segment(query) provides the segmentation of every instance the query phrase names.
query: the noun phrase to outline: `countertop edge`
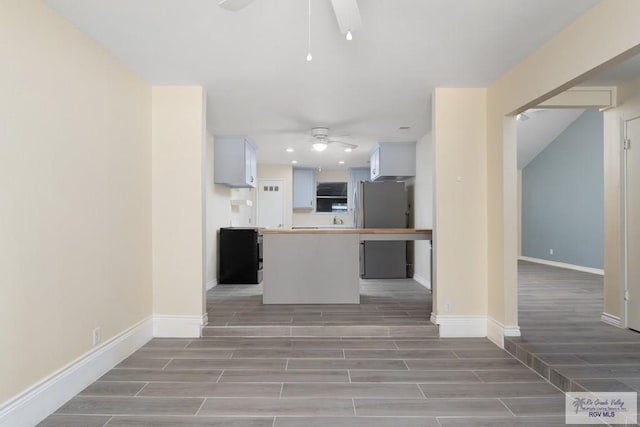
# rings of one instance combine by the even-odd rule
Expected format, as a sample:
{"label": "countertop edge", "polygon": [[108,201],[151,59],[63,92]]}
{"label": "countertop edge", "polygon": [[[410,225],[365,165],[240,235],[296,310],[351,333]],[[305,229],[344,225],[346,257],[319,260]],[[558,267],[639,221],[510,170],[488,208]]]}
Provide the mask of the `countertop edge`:
{"label": "countertop edge", "polygon": [[330,228],[326,229],[264,229],[260,232],[265,235],[272,234],[432,234],[432,229],[396,228],[353,228],[347,229],[339,228],[337,229]]}

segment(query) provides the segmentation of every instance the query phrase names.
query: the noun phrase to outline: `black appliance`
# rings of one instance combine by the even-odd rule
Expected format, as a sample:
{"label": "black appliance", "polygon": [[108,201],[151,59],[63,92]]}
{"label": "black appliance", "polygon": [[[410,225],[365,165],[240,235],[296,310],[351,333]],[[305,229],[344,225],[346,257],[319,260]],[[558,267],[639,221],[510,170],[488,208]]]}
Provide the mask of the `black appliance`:
{"label": "black appliance", "polygon": [[229,228],[221,228],[219,235],[219,271],[218,284],[259,284],[262,280],[262,234],[260,234],[258,228],[250,228],[233,227]]}

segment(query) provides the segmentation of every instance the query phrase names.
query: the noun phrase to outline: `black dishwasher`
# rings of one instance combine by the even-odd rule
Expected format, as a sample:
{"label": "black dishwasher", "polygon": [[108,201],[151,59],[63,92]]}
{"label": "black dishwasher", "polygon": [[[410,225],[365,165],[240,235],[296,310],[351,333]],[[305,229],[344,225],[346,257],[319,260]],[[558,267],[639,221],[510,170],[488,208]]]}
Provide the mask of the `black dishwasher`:
{"label": "black dishwasher", "polygon": [[220,229],[219,240],[219,267],[218,284],[259,284],[262,280],[262,237],[258,228],[232,227]]}

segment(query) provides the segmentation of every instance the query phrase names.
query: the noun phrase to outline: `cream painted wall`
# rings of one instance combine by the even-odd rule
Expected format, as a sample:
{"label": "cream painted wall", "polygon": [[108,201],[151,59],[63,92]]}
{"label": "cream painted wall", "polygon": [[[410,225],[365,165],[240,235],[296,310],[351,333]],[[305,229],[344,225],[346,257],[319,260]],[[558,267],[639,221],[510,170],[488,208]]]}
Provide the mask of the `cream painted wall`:
{"label": "cream painted wall", "polygon": [[[414,193],[413,214],[415,228],[422,228],[433,229],[433,220],[434,164],[433,165],[434,147],[432,134],[428,133],[419,140],[416,145],[416,176],[413,180]],[[426,241],[416,241],[414,244],[414,275],[418,277],[423,283],[429,281],[431,272],[430,249],[430,243]]]}
{"label": "cream painted wall", "polygon": [[231,188],[218,184],[214,184],[214,137],[208,133],[207,137],[206,184],[205,182],[206,193],[206,216],[205,263],[206,275],[205,280],[208,288],[217,283],[217,273],[218,269],[217,260],[218,256],[217,245],[217,236],[219,228],[229,226],[231,215],[230,209],[231,192]]}
{"label": "cream painted wall", "polygon": [[[291,228],[293,219],[292,202],[292,193],[293,189],[292,185],[293,179],[293,175],[292,166],[287,165],[258,164],[257,171],[258,179],[284,179],[284,198],[284,212],[285,216],[284,221],[284,228]],[[253,218],[257,218],[257,209],[259,208],[255,202]],[[254,203],[256,200],[257,196],[254,196]],[[257,193],[257,189],[254,193]]]}
{"label": "cream painted wall", "polygon": [[517,171],[517,224],[518,228],[517,235],[517,255],[520,256],[522,255],[522,168]]}
{"label": "cream painted wall", "polygon": [[0,405],[60,370],[92,349],[92,329],[100,326],[103,343],[151,316],[151,87],[116,59],[41,2],[33,0],[5,0],[0,2],[0,189],[0,347]]}
{"label": "cream painted wall", "polygon": [[555,95],[598,72],[609,64],[625,59],[640,51],[640,27],[636,22],[640,12],[640,2],[633,0],[602,0],[534,53],[515,66],[488,89],[488,235],[492,237],[489,241],[489,316],[506,325],[517,325],[517,178],[515,149],[516,143],[515,118],[506,116],[521,111]]}
{"label": "cream painted wall", "polygon": [[[333,221],[334,217],[339,220],[343,221],[344,225],[352,225],[354,220],[352,207],[350,206],[349,212],[345,214],[316,213],[315,211],[298,209],[293,212],[293,226],[333,225]],[[350,175],[348,169],[324,169],[315,173],[316,183],[325,182],[347,182],[348,188],[348,194],[350,194]]]}
{"label": "cream painted wall", "polygon": [[624,290],[623,227],[623,192],[622,188],[623,164],[623,158],[621,144],[624,137],[623,125],[625,120],[640,116],[640,77],[628,83],[618,87],[618,107],[603,112],[605,141],[604,148],[605,206],[605,236],[604,267],[605,271],[604,284],[604,312],[615,316],[622,317],[624,312],[622,294]]}
{"label": "cream painted wall", "polygon": [[204,168],[206,159],[206,127],[205,114],[206,96],[203,87],[164,86],[153,86],[152,91],[152,175],[153,303],[154,316],[202,316],[205,312],[204,284],[205,276],[205,245],[206,233]]}
{"label": "cream painted wall", "polygon": [[454,89],[436,88],[433,95],[434,105],[433,139],[435,146],[434,168],[435,174],[434,261],[436,274],[433,311],[437,315],[484,315],[487,311],[487,209],[486,164],[482,159],[486,158],[486,89]]}

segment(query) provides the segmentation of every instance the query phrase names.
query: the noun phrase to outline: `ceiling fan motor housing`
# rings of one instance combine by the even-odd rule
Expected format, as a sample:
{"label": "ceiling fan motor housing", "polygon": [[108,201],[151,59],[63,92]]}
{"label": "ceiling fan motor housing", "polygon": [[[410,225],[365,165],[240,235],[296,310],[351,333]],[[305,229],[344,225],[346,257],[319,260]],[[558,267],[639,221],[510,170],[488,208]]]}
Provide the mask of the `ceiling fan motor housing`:
{"label": "ceiling fan motor housing", "polygon": [[325,140],[328,139],[329,133],[329,129],[324,127],[316,127],[311,129],[311,136],[317,139],[321,139]]}

